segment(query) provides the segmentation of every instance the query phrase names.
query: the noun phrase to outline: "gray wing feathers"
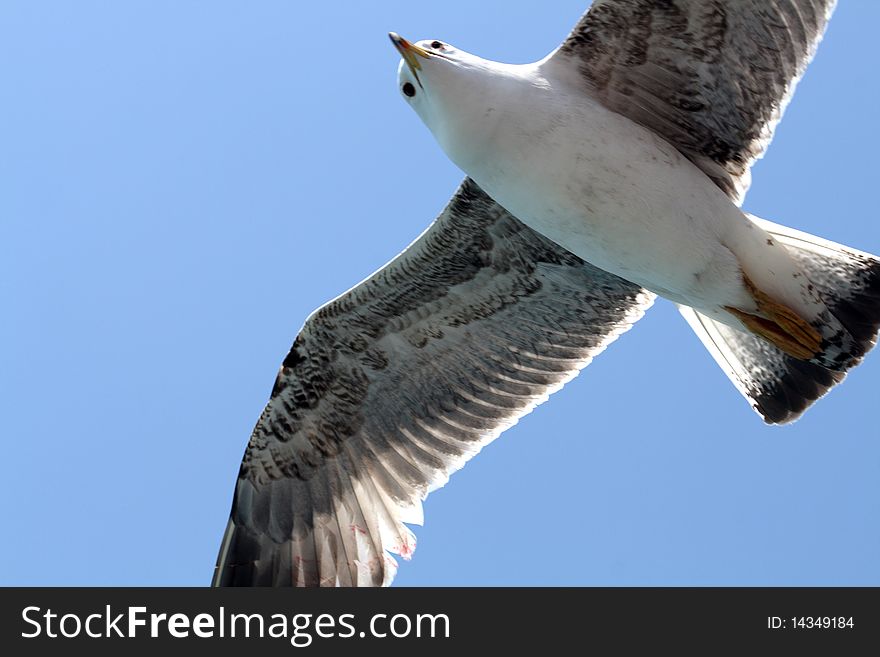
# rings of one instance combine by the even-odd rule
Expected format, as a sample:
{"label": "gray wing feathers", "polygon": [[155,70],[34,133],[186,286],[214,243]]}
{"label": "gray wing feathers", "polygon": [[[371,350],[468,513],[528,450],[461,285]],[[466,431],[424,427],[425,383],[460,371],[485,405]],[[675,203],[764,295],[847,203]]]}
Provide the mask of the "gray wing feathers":
{"label": "gray wing feathers", "polygon": [[553,60],[576,65],[596,97],[608,107],[657,132],[684,153],[738,203],[749,187],[749,167],[763,154],[797,82],[812,57],[837,0],[596,0],[555,55]]}
{"label": "gray wing feathers", "polygon": [[282,365],[270,399],[253,432],[242,463],[230,521],[218,561],[214,585],[378,585],[390,583],[397,565],[388,552],[409,558],[416,543],[405,523],[422,523],[421,500],[491,440],[570,379],[600,351],[641,316],[654,296],[634,285],[591,266],[522,225],[467,179],[443,213],[417,241],[385,268],[310,316]]}

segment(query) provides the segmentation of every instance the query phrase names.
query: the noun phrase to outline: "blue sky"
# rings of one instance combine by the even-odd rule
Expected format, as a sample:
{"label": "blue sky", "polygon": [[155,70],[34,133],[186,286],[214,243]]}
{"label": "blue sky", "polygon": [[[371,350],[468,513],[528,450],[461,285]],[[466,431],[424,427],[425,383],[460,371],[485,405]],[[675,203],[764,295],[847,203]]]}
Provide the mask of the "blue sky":
{"label": "blue sky", "polygon": [[[393,257],[436,216],[461,178],[395,89],[397,58],[385,35],[391,29],[413,39],[437,37],[489,58],[517,63],[538,59],[555,47],[582,13],[581,1],[445,2],[55,2],[12,0],[0,4],[0,298],[0,431],[5,465],[0,487],[4,520],[0,583],[23,585],[202,585],[209,582],[243,448],[270,390],[277,367],[307,314]],[[397,585],[770,585],[880,584],[880,432],[877,422],[880,354],[874,355],[793,427],[765,428],[723,375],[670,303],[662,302],[573,382],[486,449],[427,500],[415,558],[401,564]],[[843,2],[755,177],[745,207],[758,215],[880,254],[877,212],[878,92],[874,28],[880,21],[880,2]]]}

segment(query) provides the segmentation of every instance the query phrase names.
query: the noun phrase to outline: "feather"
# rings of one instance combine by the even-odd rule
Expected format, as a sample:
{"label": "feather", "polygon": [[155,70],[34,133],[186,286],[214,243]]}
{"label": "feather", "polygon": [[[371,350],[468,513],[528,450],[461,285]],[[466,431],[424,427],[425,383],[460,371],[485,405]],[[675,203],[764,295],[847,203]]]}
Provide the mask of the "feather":
{"label": "feather", "polygon": [[390,583],[397,567],[389,552],[410,558],[416,539],[405,523],[422,524],[422,500],[491,440],[573,376],[598,353],[639,318],[655,297],[637,286],[587,264],[513,218],[468,179],[431,227],[395,260],[356,287],[311,314],[280,368],[272,396],[253,431],[242,463],[230,522],[215,572],[215,585],[378,585]]}
{"label": "feather", "polygon": [[600,0],[596,0],[553,57],[561,67],[575,65],[594,96],[611,109],[658,133],[688,157],[736,202],[741,203],[749,185],[749,169],[763,154],[799,80],[813,56],[837,0]]}

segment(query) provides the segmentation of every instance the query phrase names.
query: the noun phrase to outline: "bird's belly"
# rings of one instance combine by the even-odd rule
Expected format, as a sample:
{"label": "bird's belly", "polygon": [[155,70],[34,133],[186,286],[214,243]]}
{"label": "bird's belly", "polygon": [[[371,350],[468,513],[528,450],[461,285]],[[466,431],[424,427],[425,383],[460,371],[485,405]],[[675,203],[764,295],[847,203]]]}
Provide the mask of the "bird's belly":
{"label": "bird's belly", "polygon": [[717,302],[736,281],[738,289],[729,291],[730,296],[739,294],[737,263],[723,243],[732,226],[743,220],[740,210],[696,167],[667,142],[621,116],[600,108],[580,107],[549,116],[537,126],[532,122],[528,133],[514,127],[515,121],[499,126],[488,153],[467,171],[486,192],[523,222],[592,264],[681,302],[699,306],[704,297]]}

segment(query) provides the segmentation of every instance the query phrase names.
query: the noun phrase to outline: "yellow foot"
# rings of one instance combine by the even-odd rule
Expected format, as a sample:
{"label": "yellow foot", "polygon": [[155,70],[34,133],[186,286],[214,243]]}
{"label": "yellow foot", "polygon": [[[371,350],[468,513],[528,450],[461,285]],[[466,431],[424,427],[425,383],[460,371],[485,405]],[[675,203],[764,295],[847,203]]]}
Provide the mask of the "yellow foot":
{"label": "yellow foot", "polygon": [[724,308],[738,318],[751,331],[769,341],[785,353],[800,360],[810,360],[819,354],[822,337],[819,332],[790,308],[772,299],[765,293],[757,288],[743,272],[743,280],[756,303],[761,316],[751,314],[732,307]]}

